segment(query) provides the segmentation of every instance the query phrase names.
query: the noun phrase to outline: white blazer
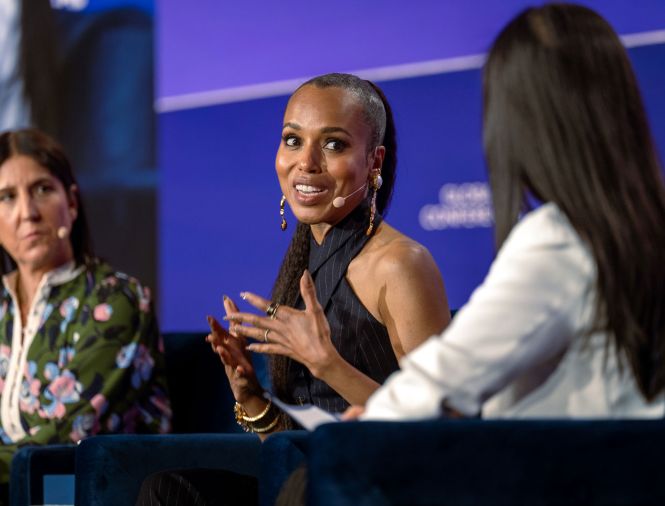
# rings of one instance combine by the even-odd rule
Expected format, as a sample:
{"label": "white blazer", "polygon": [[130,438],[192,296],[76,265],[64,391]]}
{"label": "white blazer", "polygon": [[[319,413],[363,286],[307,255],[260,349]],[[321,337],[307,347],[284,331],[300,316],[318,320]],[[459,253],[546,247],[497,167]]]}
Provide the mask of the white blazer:
{"label": "white blazer", "polygon": [[441,416],[445,406],[470,416],[525,418],[533,417],[580,418],[642,418],[663,417],[665,410],[663,394],[650,404],[641,396],[627,363],[620,374],[615,352],[610,348],[606,354],[607,336],[603,333],[587,334],[593,318],[596,292],[596,267],[591,253],[556,205],[549,203],[528,214],[514,227],[492,265],[487,277],[443,333],[432,337],[401,360],[401,371],[394,373],[368,401],[363,419],[374,420],[422,419]]}

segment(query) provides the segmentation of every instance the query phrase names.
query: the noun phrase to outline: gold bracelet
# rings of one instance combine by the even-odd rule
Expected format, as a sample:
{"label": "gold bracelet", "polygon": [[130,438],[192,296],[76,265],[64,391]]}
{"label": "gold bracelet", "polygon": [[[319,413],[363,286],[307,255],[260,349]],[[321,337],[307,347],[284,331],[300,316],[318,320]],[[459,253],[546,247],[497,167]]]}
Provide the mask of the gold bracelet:
{"label": "gold bracelet", "polygon": [[249,432],[251,430],[245,421],[243,417],[247,414],[242,405],[236,402],[234,406],[234,413],[236,422],[240,425],[245,432]]}
{"label": "gold bracelet", "polygon": [[278,423],[280,419],[280,415],[278,413],[275,418],[271,423],[264,427],[256,428],[257,427],[252,427],[252,432],[259,433],[265,433],[271,431]]}
{"label": "gold bracelet", "polygon": [[260,414],[253,417],[249,417],[247,413],[241,405],[240,408],[242,411],[242,417],[245,422],[250,422],[250,423],[258,421],[262,419],[268,412],[272,406],[272,401],[268,399],[268,403],[265,408]]}
{"label": "gold bracelet", "polygon": [[264,426],[258,426],[254,423],[264,419],[273,407],[273,403],[269,400],[265,409],[258,415],[254,417],[249,417],[242,405],[236,402],[234,406],[234,413],[236,421],[242,428],[246,432],[251,432],[260,433],[267,432],[274,428],[279,421],[280,413],[275,409],[272,411],[276,411],[274,419]]}

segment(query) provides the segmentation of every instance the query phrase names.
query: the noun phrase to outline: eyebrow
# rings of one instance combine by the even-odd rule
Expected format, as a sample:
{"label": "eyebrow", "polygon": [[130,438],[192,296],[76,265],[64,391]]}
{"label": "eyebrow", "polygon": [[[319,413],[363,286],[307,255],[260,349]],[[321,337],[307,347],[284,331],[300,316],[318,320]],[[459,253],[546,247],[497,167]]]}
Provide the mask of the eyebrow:
{"label": "eyebrow", "polygon": [[[321,133],[325,134],[342,132],[343,133],[350,137],[353,137],[350,132],[345,129],[341,127],[325,127],[321,129]],[[302,130],[302,127],[296,123],[288,122],[283,125],[283,129],[290,128],[297,130]]]}
{"label": "eyebrow", "polygon": [[[53,179],[46,177],[39,177],[33,181],[28,184],[28,188],[33,188],[40,184],[49,183],[53,183]],[[15,190],[17,185],[8,185],[0,188],[0,192]]]}
{"label": "eyebrow", "polygon": [[301,128],[299,124],[290,122],[288,122],[283,125],[283,130],[287,128],[291,128],[297,130],[301,130]]}

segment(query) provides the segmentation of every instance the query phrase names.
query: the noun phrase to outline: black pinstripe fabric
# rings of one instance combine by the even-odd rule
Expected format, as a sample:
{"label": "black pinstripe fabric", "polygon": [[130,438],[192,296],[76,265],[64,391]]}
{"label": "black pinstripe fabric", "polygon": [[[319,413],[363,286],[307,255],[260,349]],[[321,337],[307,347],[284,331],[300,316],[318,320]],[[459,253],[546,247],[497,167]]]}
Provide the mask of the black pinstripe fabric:
{"label": "black pinstripe fabric", "polygon": [[[365,233],[368,225],[368,210],[366,206],[360,206],[327,234],[322,245],[318,245],[312,238],[308,267],[314,279],[318,298],[324,310],[331,327],[333,343],[344,359],[365,374],[380,383],[399,367],[389,340],[387,329],[373,317],[361,303],[346,280],[345,275],[349,264],[370,239]],[[312,377],[305,367],[296,363],[292,370],[293,398],[299,403],[312,403],[330,412],[341,412],[350,405],[325,383]],[[380,217],[376,217],[374,230],[379,227]]]}

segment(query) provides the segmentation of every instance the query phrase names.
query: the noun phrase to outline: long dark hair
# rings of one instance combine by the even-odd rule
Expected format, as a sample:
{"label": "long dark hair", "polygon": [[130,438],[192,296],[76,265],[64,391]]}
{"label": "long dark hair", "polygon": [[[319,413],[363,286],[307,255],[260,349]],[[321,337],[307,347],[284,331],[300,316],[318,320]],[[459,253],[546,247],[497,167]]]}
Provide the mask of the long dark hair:
{"label": "long dark hair", "polygon": [[563,4],[552,4],[537,8],[527,9],[510,22],[493,44],[484,71],[484,142],[494,203],[497,245],[501,246],[523,210],[529,194],[544,202],[553,202],[561,209],[577,232],[588,244],[597,266],[597,295],[593,331],[599,330],[607,333],[622,363],[626,360],[644,397],[650,401],[665,388],[665,191],[660,165],[635,77],[626,52],[616,34],[605,20],[588,8]]}
{"label": "long dark hair", "polygon": [[[397,155],[396,133],[392,110],[383,92],[376,84],[349,74],[332,73],[320,76],[304,83],[296,91],[305,86],[314,86],[320,88],[334,87],[346,90],[354,94],[363,108],[365,122],[372,133],[368,152],[381,145],[385,146],[385,155],[381,171],[383,184],[377,195],[377,211],[385,216],[391,199],[396,175]],[[283,304],[292,306],[296,304],[299,294],[299,280],[308,265],[311,233],[309,225],[298,223],[293,237],[285,255],[272,291],[272,300]],[[293,403],[289,387],[290,381],[291,359],[281,356],[270,356],[270,370],[274,391],[277,396]]]}
{"label": "long dark hair", "polygon": [[[61,146],[53,139],[37,129],[24,129],[13,131],[8,131],[0,134],[0,166],[11,157],[21,155],[29,157],[46,169],[59,180],[68,192],[73,185],[77,185],[71,166]],[[96,260],[93,253],[92,242],[87,219],[79,189],[74,195],[78,205],[77,219],[73,222],[70,238],[75,260],[77,264],[93,264]],[[16,268],[16,264],[6,250],[0,246],[0,273],[4,274]]]}

